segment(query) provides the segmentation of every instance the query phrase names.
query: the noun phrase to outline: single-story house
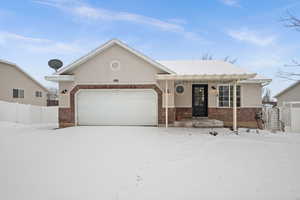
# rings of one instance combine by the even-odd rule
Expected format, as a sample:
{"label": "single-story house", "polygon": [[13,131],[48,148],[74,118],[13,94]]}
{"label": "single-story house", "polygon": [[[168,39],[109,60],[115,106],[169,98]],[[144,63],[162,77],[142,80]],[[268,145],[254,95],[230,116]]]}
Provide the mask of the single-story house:
{"label": "single-story house", "polygon": [[15,64],[4,60],[0,60],[0,101],[14,102],[23,104],[27,104],[41,106],[47,106],[47,97],[48,89],[46,88]]}
{"label": "single-story house", "polygon": [[191,119],[212,119],[224,121],[225,126],[233,126],[236,130],[236,126],[251,127],[257,127],[255,116],[262,108],[262,87],[272,81],[227,62],[214,60],[198,60],[156,61],[146,56],[118,40],[113,39],[50,76],[44,77],[50,81],[55,81],[59,83],[59,121],[60,127],[64,127],[80,125],[170,125],[177,121]]}
{"label": "single-story house", "polygon": [[293,102],[300,102],[300,81],[296,81],[296,82],[285,89],[273,97],[277,99],[277,105],[280,107],[282,107],[284,103]]}

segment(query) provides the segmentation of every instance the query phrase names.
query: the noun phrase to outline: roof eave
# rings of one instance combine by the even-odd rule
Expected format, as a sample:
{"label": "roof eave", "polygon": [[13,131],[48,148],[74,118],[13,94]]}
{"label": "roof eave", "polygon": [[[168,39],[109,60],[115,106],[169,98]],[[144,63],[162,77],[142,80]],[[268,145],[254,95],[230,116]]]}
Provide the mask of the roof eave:
{"label": "roof eave", "polygon": [[177,75],[173,74],[169,75],[164,75],[158,74],[160,75],[156,75],[156,79],[159,80],[224,80],[228,81],[233,80],[246,80],[252,78],[253,78],[257,75],[255,74],[205,74],[199,75],[201,74],[191,75]]}
{"label": "roof eave", "polygon": [[71,82],[75,80],[75,77],[72,75],[53,75],[49,76],[45,76],[45,80],[53,82]]}
{"label": "roof eave", "polygon": [[271,79],[246,79],[248,80],[243,80],[240,82],[245,83],[254,83],[267,84],[271,82],[273,80]]}

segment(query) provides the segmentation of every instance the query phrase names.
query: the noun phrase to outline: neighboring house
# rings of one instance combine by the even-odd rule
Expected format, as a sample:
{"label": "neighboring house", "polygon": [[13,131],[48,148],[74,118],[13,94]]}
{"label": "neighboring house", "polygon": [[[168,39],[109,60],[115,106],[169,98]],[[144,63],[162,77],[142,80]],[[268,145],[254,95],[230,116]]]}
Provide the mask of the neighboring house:
{"label": "neighboring house", "polygon": [[[205,118],[221,120],[228,126],[236,125],[236,114],[238,126],[249,127],[258,127],[255,118],[256,113],[261,111],[262,105],[262,87],[271,81],[227,62],[211,60],[173,61],[155,61],[135,50],[118,40],[111,40],[72,63],[51,76],[46,77],[46,80],[59,82],[59,119],[60,127],[65,127],[77,125],[147,125],[172,124],[176,121],[187,119],[200,119]],[[237,92],[236,104],[234,104],[234,87]],[[237,105],[237,113],[236,107],[232,105]]]}
{"label": "neighboring house", "polygon": [[15,102],[24,104],[28,104],[42,106],[46,106],[47,102],[47,96],[48,90],[38,82],[25,72],[19,67],[15,64],[4,60],[0,60],[0,100],[2,101]]}
{"label": "neighboring house", "polygon": [[291,102],[300,102],[300,81],[298,81],[293,84],[276,95],[273,97],[277,99],[277,105],[280,107],[282,107],[285,101],[286,103]]}

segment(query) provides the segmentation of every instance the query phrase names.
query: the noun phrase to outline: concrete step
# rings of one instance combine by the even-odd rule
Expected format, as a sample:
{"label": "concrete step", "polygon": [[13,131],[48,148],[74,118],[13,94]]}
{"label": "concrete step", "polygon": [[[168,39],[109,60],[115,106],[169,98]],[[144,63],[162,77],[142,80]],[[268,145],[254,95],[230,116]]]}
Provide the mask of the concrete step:
{"label": "concrete step", "polygon": [[190,127],[201,128],[220,128],[224,127],[224,125],[223,121],[212,119],[204,118],[200,118],[202,119],[189,119],[177,121],[174,122],[174,127],[187,127],[192,128]]}

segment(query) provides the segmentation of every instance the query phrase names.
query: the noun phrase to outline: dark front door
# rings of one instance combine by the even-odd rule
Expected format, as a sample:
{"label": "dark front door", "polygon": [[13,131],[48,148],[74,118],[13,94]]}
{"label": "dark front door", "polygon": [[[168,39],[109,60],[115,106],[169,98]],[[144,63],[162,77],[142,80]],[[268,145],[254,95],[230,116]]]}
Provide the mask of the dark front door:
{"label": "dark front door", "polygon": [[192,86],[192,104],[193,116],[198,117],[207,117],[208,115],[208,111],[207,113],[208,107],[208,85],[198,85],[198,84]]}

